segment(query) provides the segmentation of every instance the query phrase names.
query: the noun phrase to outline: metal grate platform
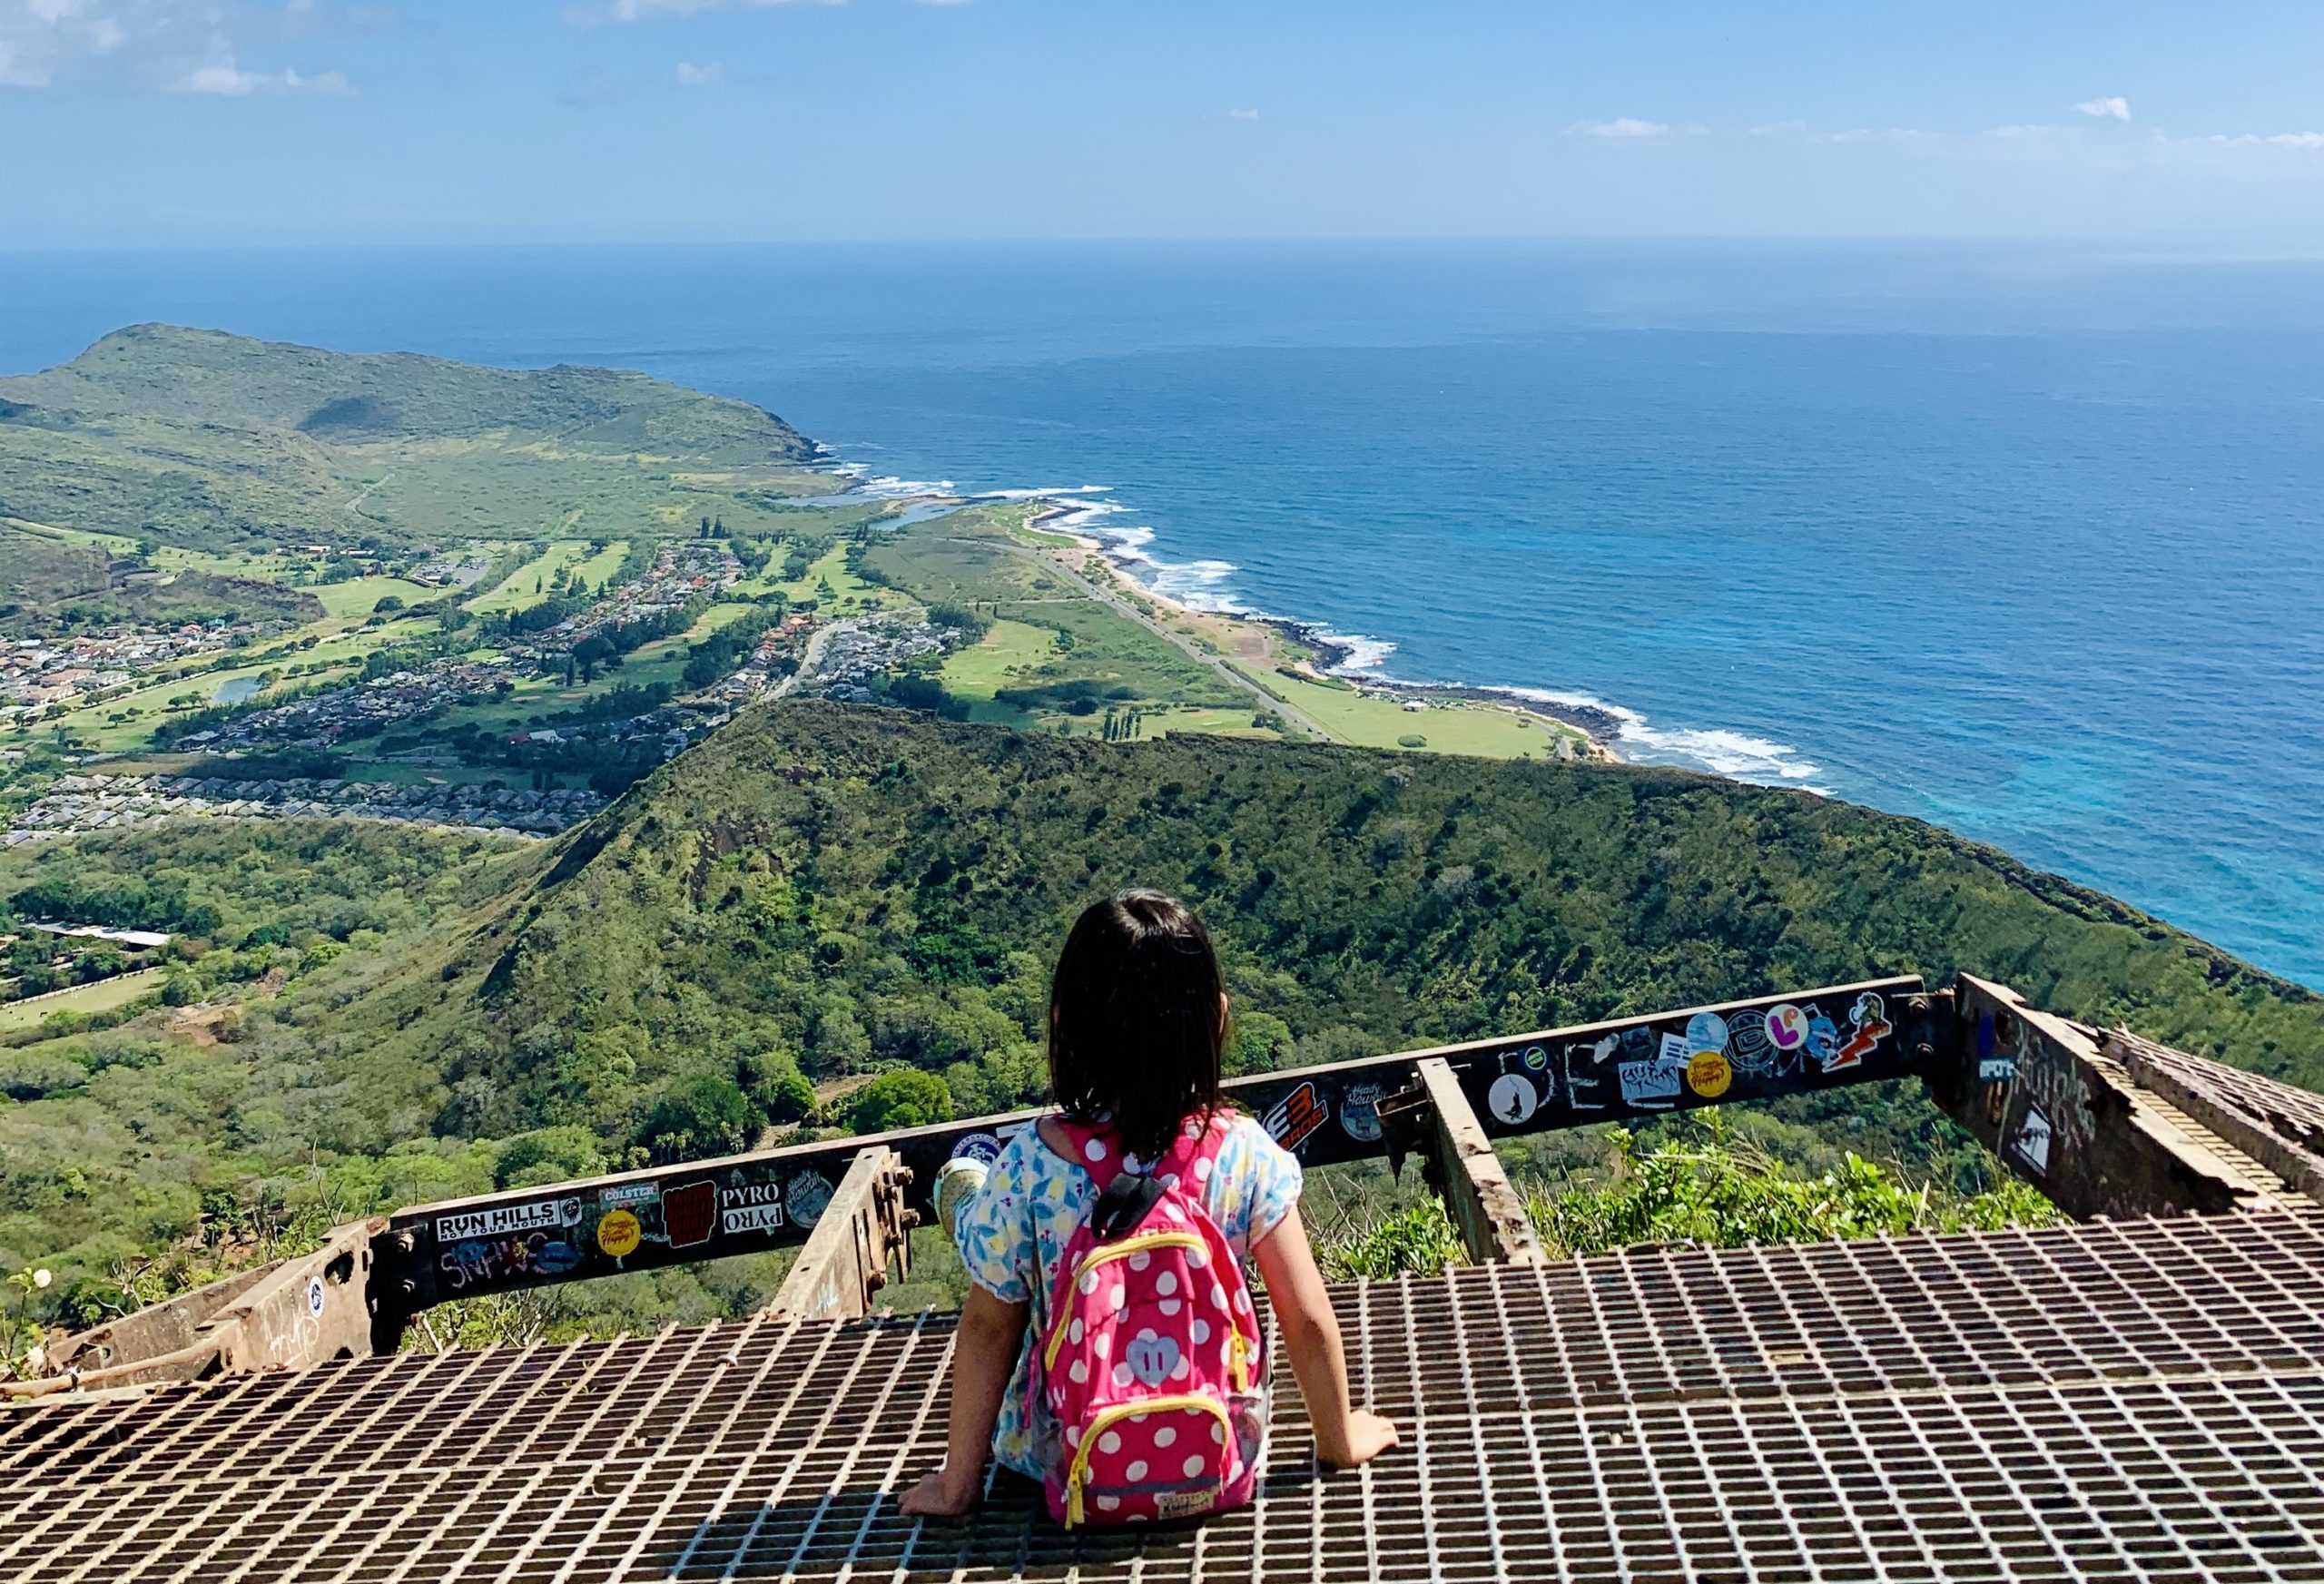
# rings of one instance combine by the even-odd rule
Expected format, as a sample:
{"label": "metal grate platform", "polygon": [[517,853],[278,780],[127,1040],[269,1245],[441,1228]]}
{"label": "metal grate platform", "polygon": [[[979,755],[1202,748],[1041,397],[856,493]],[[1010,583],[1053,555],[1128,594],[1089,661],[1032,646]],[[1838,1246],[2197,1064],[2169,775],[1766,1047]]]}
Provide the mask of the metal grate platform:
{"label": "metal grate platform", "polygon": [[2108,1044],[2122,1053],[2136,1056],[2185,1083],[2215,1095],[2251,1117],[2280,1127],[2287,1137],[2296,1141],[2324,1136],[2324,1096],[2210,1058],[2195,1056],[2124,1030],[2117,1030],[2106,1036]]}
{"label": "metal grate platform", "polygon": [[603,1343],[383,1358],[0,1414],[0,1575],[29,1584],[84,1580],[634,1580],[807,1578],[1894,1579],[2123,1578],[2200,1580],[2324,1579],[2324,1214],[2275,1211],[1998,1234],[1722,1252],[1647,1251],[1532,1269],[1469,1267],[1441,1278],[1335,1289],[1361,1395],[1399,1421],[1406,1444],[1363,1473],[1317,1478],[1295,1392],[1284,1381],[1259,1508],[1201,1526],[1069,1539],[1030,1515],[1029,1489],[1006,1481],[971,1523],[912,1525],[884,1497],[937,1459],[950,1316],[856,1323],[759,1321]]}

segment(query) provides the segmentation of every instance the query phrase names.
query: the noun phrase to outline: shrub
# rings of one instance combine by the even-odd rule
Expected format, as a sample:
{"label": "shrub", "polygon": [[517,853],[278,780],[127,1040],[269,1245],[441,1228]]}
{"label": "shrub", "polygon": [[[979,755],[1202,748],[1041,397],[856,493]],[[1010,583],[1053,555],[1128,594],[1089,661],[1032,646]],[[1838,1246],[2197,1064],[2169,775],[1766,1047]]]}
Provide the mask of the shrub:
{"label": "shrub", "polygon": [[1965,1196],[1929,1184],[1915,1188],[1896,1174],[1851,1152],[1838,1166],[1817,1176],[1799,1175],[1754,1146],[1728,1144],[1714,1123],[1704,1127],[1702,1140],[1665,1142],[1642,1154],[1632,1134],[1610,1129],[1614,1176],[1603,1186],[1572,1189],[1553,1197],[1538,1192],[1529,1195],[1529,1210],[1544,1238],[1571,1254],[1594,1254],[1633,1244],[1691,1243],[1714,1247],[2052,1224],[2061,1216],[2037,1191],[2013,1179],[1984,1193]]}
{"label": "shrub", "polygon": [[558,1126],[519,1135],[502,1144],[494,1159],[493,1176],[496,1189],[529,1186],[602,1175],[611,1168],[601,1141],[590,1129],[574,1126]]}
{"label": "shrub", "polygon": [[665,1164],[739,1152],[754,1141],[759,1117],[742,1089],[728,1078],[702,1077],[678,1082],[655,1101],[635,1137],[657,1163]]}
{"label": "shrub", "polygon": [[950,1091],[941,1078],[933,1074],[915,1070],[889,1072],[876,1077],[855,1096],[848,1116],[853,1131],[860,1135],[928,1125],[950,1120],[952,1114]]}

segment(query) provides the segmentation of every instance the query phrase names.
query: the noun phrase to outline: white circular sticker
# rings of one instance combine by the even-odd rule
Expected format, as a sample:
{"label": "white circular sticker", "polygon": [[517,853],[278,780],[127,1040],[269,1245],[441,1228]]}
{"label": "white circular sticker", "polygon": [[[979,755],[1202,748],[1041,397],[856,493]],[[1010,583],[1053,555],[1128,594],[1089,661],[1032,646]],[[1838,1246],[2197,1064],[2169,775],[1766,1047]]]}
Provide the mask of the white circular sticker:
{"label": "white circular sticker", "polygon": [[324,1312],[326,1300],[324,1283],[320,1276],[312,1276],[308,1283],[306,1292],[307,1305],[310,1317],[320,1321]]}
{"label": "white circular sticker", "polygon": [[1534,1115],[1539,1104],[1539,1094],[1532,1082],[1521,1074],[1506,1073],[1495,1079],[1489,1091],[1489,1109],[1497,1119],[1508,1125],[1521,1125]]}

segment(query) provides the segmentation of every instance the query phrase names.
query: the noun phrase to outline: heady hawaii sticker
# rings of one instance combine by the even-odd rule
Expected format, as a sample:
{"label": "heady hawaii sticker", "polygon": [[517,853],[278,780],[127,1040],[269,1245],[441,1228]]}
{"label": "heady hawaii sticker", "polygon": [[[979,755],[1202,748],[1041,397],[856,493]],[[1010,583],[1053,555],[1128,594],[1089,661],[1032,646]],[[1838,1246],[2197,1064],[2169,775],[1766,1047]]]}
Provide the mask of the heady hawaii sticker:
{"label": "heady hawaii sticker", "polygon": [[1338,1116],[1343,1130],[1354,1140],[1364,1143],[1377,1142],[1383,1136],[1383,1127],[1377,1112],[1377,1104],[1386,1094],[1384,1087],[1376,1083],[1357,1083],[1350,1086],[1343,1095]]}

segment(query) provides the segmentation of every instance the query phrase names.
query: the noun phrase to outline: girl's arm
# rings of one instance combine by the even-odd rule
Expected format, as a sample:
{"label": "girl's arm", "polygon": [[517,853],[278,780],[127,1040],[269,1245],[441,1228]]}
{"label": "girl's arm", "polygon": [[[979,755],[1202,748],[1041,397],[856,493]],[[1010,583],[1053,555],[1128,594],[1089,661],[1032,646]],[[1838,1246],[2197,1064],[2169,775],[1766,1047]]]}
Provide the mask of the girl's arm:
{"label": "girl's arm", "polygon": [[971,1510],[980,1501],[992,1435],[1010,1372],[1015,1366],[1029,1313],[1029,1304],[1006,1302],[980,1286],[972,1286],[961,1312],[955,1336],[947,1457],[941,1469],[924,1477],[903,1500],[901,1510],[907,1516],[956,1516]]}
{"label": "girl's arm", "polygon": [[1295,1204],[1255,1248],[1254,1257],[1268,1290],[1281,1336],[1307,1408],[1320,1461],[1342,1469],[1360,1466],[1398,1442],[1394,1426],[1383,1417],[1354,1408],[1338,1325]]}

